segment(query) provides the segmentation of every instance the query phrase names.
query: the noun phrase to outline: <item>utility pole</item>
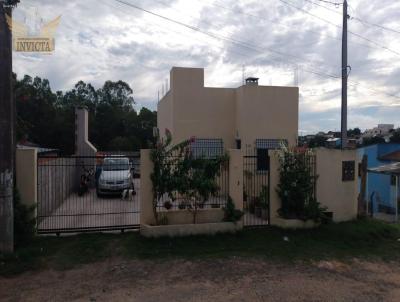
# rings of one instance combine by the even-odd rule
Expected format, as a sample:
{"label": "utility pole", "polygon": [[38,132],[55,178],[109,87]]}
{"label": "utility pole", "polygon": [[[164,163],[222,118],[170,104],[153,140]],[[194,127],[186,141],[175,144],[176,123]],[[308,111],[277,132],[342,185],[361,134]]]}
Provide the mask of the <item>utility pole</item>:
{"label": "utility pole", "polygon": [[13,252],[14,246],[14,230],[13,226],[14,222],[13,203],[14,164],[15,149],[14,128],[15,119],[14,116],[14,107],[12,91],[12,36],[11,31],[6,21],[6,12],[11,18],[12,10],[12,6],[17,4],[18,1],[0,1],[0,252]]}
{"label": "utility pole", "polygon": [[342,97],[341,102],[342,100],[341,109],[341,148],[344,149],[347,147],[347,80],[348,76],[347,59],[347,22],[348,18],[347,9],[347,0],[344,0],[343,5],[343,26],[342,31],[343,29],[342,36]]}

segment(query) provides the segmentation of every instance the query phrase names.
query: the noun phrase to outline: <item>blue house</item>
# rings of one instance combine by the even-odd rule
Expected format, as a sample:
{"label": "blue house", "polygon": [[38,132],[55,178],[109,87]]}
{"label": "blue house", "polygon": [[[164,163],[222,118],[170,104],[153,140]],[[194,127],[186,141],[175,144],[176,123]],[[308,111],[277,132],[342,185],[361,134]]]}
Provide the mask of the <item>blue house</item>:
{"label": "blue house", "polygon": [[[390,175],[370,173],[368,173],[367,190],[367,195],[368,201],[372,201],[374,213],[378,211],[379,207],[385,206],[390,207],[394,207],[394,201],[396,194],[396,192],[392,190],[392,186],[393,180]],[[368,155],[368,169],[374,168],[392,163],[400,160],[400,143],[382,143],[364,147],[358,149],[358,154],[361,162],[363,155]]]}

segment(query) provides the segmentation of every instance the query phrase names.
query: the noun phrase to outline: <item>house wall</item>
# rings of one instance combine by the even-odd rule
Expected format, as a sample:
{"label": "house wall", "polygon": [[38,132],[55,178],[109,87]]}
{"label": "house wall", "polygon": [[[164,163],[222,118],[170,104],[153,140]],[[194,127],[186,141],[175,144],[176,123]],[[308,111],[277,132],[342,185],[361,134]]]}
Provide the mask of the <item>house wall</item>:
{"label": "house wall", "polygon": [[[327,207],[329,211],[333,212],[333,219],[335,222],[346,221],[357,218],[357,209],[358,187],[357,179],[358,173],[358,159],[356,150],[346,150],[319,148],[315,150],[316,154],[316,174],[318,175],[316,191],[316,195],[317,199],[322,205]],[[352,181],[342,181],[342,161],[355,161],[355,179]]]}
{"label": "house wall", "polygon": [[[373,203],[374,212],[376,212],[378,208],[377,203],[377,196],[379,196],[379,199],[383,204],[392,205],[395,197],[395,191],[392,190],[390,184],[390,176],[381,174],[372,173],[368,173],[367,192],[367,197],[369,202],[370,200],[371,194],[374,193],[374,205]],[[395,151],[400,150],[400,144],[377,144],[373,145],[360,148],[357,151],[360,162],[364,154],[368,156],[368,161],[367,168],[373,168],[390,163],[390,161],[382,161],[378,158],[384,155]]]}
{"label": "house wall", "polygon": [[236,129],[242,141],[242,146],[248,145],[253,145],[256,139],[284,139],[288,140],[289,145],[293,146],[297,144],[298,130],[298,106],[299,92],[297,87],[280,87],[266,86],[246,85],[238,88],[236,92]]}
{"label": "house wall", "polygon": [[163,137],[165,136],[165,130],[168,129],[170,130],[172,134],[174,134],[173,117],[174,115],[172,91],[170,90],[164,97],[161,102],[158,103],[157,108],[157,124],[160,132],[160,136]]}
{"label": "house wall", "polygon": [[238,133],[242,141],[242,147],[246,144],[254,144],[255,139],[259,138],[266,139],[287,139],[291,145],[295,145],[297,141],[298,123],[298,88],[292,87],[274,87],[251,85],[246,85],[236,89],[230,88],[218,88],[204,87],[204,68],[185,68],[173,67],[170,74],[171,82],[171,89],[158,105],[158,127],[162,133],[167,126],[173,134],[174,144],[194,136],[198,138],[223,138],[225,149],[235,148],[235,139]]}

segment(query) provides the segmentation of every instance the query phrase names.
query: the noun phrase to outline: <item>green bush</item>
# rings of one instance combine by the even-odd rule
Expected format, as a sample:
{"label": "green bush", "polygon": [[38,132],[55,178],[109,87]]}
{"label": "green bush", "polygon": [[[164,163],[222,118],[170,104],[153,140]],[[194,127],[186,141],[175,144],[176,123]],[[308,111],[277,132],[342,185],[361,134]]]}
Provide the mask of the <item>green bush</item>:
{"label": "green bush", "polygon": [[27,206],[21,203],[20,196],[16,188],[14,190],[14,241],[16,246],[23,245],[31,241],[35,234],[36,230],[35,206]]}
{"label": "green bush", "polygon": [[313,174],[312,168],[314,157],[315,156],[310,149],[305,152],[297,152],[284,147],[282,155],[280,157],[280,182],[278,186],[277,191],[281,201],[281,207],[278,211],[278,214],[285,219],[296,219],[307,220],[311,219],[317,222],[325,221],[326,217],[325,213],[326,209],[316,200],[314,189],[317,176]]}
{"label": "green bush", "polygon": [[244,212],[235,208],[235,204],[233,202],[232,198],[229,196],[228,198],[226,207],[224,209],[224,221],[229,222],[235,222],[239,221],[244,214]]}

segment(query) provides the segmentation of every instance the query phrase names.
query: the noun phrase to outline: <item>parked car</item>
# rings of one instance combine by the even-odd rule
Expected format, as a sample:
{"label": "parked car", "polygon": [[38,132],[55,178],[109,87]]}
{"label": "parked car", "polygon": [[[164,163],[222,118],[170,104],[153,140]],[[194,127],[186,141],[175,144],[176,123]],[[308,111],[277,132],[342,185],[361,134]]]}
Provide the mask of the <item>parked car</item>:
{"label": "parked car", "polygon": [[133,189],[133,172],[128,157],[105,157],[103,163],[97,183],[96,188],[97,195],[99,196],[107,194],[121,194],[123,190],[129,189]]}

